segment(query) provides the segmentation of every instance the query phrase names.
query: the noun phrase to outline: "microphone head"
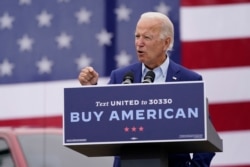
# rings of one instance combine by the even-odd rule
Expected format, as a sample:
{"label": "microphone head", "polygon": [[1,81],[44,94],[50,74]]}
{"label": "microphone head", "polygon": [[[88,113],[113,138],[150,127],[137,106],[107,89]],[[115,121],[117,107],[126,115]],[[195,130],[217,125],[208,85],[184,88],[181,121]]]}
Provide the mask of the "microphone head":
{"label": "microphone head", "polygon": [[143,82],[144,83],[153,83],[155,78],[155,73],[152,71],[148,71],[145,76]]}
{"label": "microphone head", "polygon": [[128,72],[124,75],[122,84],[129,84],[133,83],[134,79],[134,74],[130,71]]}

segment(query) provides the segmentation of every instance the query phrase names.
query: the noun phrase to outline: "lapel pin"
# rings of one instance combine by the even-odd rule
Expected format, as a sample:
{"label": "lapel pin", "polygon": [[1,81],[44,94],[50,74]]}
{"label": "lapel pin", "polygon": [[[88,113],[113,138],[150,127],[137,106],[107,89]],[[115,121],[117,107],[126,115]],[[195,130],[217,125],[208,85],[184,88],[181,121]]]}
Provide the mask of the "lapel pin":
{"label": "lapel pin", "polygon": [[177,79],[174,75],[172,78],[173,80],[177,80]]}

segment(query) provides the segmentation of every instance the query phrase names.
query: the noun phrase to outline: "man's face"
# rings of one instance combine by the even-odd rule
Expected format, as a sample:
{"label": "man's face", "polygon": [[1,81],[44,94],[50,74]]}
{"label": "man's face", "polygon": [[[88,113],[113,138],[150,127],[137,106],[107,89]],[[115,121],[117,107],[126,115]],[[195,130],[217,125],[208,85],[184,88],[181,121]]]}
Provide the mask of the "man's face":
{"label": "man's face", "polygon": [[170,39],[160,39],[161,25],[159,21],[150,19],[140,19],[137,24],[135,34],[135,45],[137,53],[138,59],[140,61],[146,65],[147,67],[152,69],[157,67],[161,65],[165,59],[166,58],[165,53],[169,44]]}

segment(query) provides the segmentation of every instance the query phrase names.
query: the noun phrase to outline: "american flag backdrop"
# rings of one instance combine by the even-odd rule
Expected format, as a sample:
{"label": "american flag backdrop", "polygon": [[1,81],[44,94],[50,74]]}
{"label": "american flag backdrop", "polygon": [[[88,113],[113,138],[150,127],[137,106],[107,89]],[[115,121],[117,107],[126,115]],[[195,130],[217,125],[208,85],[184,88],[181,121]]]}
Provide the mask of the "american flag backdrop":
{"label": "american flag backdrop", "polygon": [[89,65],[94,67],[101,76],[99,84],[105,84],[112,69],[128,65],[136,61],[134,45],[134,32],[137,21],[141,13],[148,11],[157,11],[168,15],[175,25],[175,43],[174,50],[170,53],[173,60],[201,74],[205,80],[211,118],[224,143],[224,153],[218,153],[212,162],[212,166],[239,167],[250,167],[250,147],[248,143],[250,139],[250,13],[250,0],[143,0],[136,1],[130,0],[0,0],[0,126],[61,126],[61,116],[63,112],[63,87],[80,87],[77,78],[81,68]]}

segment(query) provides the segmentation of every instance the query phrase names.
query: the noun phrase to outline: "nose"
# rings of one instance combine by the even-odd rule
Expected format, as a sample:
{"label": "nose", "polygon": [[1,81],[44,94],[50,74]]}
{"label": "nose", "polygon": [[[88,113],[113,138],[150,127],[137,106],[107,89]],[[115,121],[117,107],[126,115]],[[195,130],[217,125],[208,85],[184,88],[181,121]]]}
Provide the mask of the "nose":
{"label": "nose", "polygon": [[143,45],[144,47],[144,42],[142,38],[140,37],[139,37],[135,39],[135,42],[136,46],[142,47]]}

